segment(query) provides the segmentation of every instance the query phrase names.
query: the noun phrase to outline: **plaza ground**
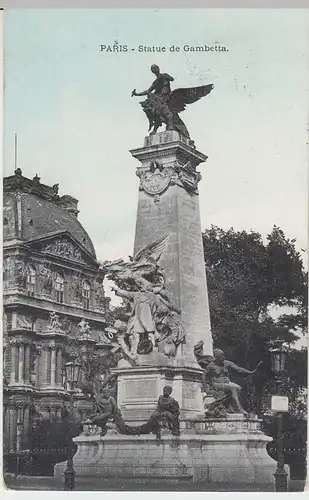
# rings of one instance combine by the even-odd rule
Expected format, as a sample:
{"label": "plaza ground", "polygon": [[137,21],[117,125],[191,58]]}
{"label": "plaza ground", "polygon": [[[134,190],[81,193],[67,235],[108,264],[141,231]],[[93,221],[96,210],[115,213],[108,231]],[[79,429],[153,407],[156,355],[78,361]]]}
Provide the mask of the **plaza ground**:
{"label": "plaza ground", "polygon": [[[63,490],[63,484],[56,483],[53,477],[44,477],[22,476],[17,477],[13,474],[4,474],[4,488],[11,490],[52,490],[56,491]],[[290,492],[302,492],[305,488],[305,480],[290,480],[288,490]],[[120,489],[119,482],[113,487],[106,487],[107,491],[112,489],[116,491],[125,490],[133,490],[135,489],[127,485],[123,485],[124,487]],[[167,491],[163,488],[160,488],[158,484],[152,487],[150,484],[148,488],[141,488],[140,491],[146,490],[151,491],[156,491],[160,490]],[[89,490],[87,491],[96,490],[90,478],[89,484],[82,488],[82,490]],[[186,487],[184,491],[194,491],[194,487],[190,486],[191,487]],[[180,487],[174,486],[176,487],[170,489],[170,491],[180,491]],[[195,489],[195,491],[200,491],[200,489]],[[222,487],[220,491],[224,491]],[[241,491],[249,491],[245,489]],[[181,488],[182,492],[183,488]]]}

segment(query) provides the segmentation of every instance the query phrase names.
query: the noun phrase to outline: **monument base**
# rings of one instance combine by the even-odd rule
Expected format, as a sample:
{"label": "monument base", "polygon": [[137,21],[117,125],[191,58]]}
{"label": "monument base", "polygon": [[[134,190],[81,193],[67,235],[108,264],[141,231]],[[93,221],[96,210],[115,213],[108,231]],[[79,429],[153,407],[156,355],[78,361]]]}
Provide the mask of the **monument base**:
{"label": "monument base", "polygon": [[122,414],[124,420],[128,423],[139,423],[147,421],[157,406],[158,399],[165,385],[171,385],[173,389],[172,396],[178,401],[180,410],[180,419],[204,417],[203,405],[200,382],[202,371],[200,368],[196,368],[165,366],[135,366],[137,367],[121,368],[114,369],[110,372],[117,374],[117,404]]}
{"label": "monument base", "polygon": [[[83,490],[125,489],[138,490],[153,490],[222,491],[274,491],[274,474],[276,467],[276,462],[267,455],[266,444],[272,439],[260,431],[260,421],[256,418],[245,419],[242,415],[236,414],[224,419],[197,421],[181,420],[181,437],[175,437],[163,429],[161,439],[157,439],[154,435],[134,436],[121,435],[111,428],[105,436],[82,434],[73,440],[79,446],[73,461],[76,474],[76,489]],[[55,478],[58,482],[62,479],[66,463],[55,465]]]}

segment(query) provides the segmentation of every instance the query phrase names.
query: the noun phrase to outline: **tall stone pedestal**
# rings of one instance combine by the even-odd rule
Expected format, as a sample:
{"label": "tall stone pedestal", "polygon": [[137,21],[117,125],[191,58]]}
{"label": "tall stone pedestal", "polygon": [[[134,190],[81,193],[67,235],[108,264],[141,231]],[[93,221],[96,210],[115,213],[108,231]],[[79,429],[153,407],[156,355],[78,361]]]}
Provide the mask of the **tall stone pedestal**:
{"label": "tall stone pedestal", "polygon": [[172,302],[181,310],[181,320],[186,336],[186,343],[180,347],[179,355],[184,356],[186,366],[195,366],[196,362],[193,350],[195,344],[200,340],[204,340],[204,355],[212,355],[212,343],[204,256],[201,229],[198,194],[197,186],[202,176],[196,170],[197,166],[208,158],[195,149],[191,140],[183,137],[176,131],[167,131],[146,137],[142,148],[132,150],[131,154],[141,163],[137,170],[140,182],[134,249],[134,255],[145,246],[164,236],[168,236],[167,247],[160,259],[160,266],[164,271],[166,286]]}
{"label": "tall stone pedestal", "polygon": [[[167,433],[162,433],[162,437],[159,441],[152,435],[138,437],[119,435],[114,429],[110,429],[105,437],[84,434],[74,439],[78,447],[74,460],[74,467],[76,471],[76,489],[89,490],[117,489],[148,490],[227,491],[274,491],[274,474],[277,464],[267,454],[266,445],[271,439],[259,430],[260,422],[256,419],[245,420],[242,415],[233,415],[228,418],[204,421],[181,420],[181,436],[176,438]],[[66,463],[55,466],[55,479],[60,484]]]}

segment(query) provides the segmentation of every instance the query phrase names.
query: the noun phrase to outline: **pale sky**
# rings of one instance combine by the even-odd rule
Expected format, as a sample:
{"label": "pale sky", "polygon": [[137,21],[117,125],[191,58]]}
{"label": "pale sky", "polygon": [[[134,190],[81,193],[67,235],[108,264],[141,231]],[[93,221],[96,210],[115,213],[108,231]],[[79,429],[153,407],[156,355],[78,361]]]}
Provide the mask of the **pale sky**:
{"label": "pale sky", "polygon": [[[307,248],[307,199],[309,76],[309,11],[287,9],[209,10],[69,10],[19,10],[7,12],[5,23],[4,165],[6,176],[14,171],[14,133],[18,132],[18,165],[26,177],[40,176],[43,183],[60,185],[60,195],[69,194],[79,199],[80,220],[93,240],[99,260],[112,259],[132,254],[138,193],[137,160],[131,157],[129,150],[142,146],[149,125],[139,104],[140,98],[130,98],[132,89],[145,90],[154,80],[149,68],[154,62],[164,71],[174,76],[173,89],[212,83],[216,86],[209,96],[190,106],[181,114],[198,149],[209,157],[206,163],[199,166],[204,178],[199,184],[202,230],[214,224],[220,227],[260,231],[264,237],[276,223],[291,238],[297,238],[297,248]],[[137,46],[141,45],[178,45],[225,45],[229,52],[192,52],[138,53]],[[124,53],[104,53],[100,51],[100,44],[112,44],[115,40],[137,50]]]}

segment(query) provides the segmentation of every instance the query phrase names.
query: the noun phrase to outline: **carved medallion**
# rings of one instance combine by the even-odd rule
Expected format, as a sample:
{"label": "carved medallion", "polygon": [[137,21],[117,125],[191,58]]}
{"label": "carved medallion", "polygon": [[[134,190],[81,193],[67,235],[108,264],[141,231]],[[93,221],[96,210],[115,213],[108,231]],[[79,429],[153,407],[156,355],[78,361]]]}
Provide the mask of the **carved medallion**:
{"label": "carved medallion", "polygon": [[190,160],[185,164],[181,164],[177,161],[170,165],[166,166],[161,165],[158,161],[153,161],[147,171],[140,169],[137,172],[137,176],[140,177],[140,190],[143,190],[150,195],[154,196],[156,201],[158,201],[158,196],[164,192],[170,185],[177,185],[189,192],[198,194],[197,188],[198,184],[201,179],[201,174],[195,170],[195,167],[191,165]]}
{"label": "carved medallion", "polygon": [[171,177],[170,169],[168,167],[161,170],[158,166],[154,171],[143,172],[140,176],[141,180],[141,187],[144,191],[153,196],[160,194],[167,189],[170,183]]}

